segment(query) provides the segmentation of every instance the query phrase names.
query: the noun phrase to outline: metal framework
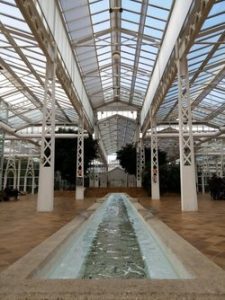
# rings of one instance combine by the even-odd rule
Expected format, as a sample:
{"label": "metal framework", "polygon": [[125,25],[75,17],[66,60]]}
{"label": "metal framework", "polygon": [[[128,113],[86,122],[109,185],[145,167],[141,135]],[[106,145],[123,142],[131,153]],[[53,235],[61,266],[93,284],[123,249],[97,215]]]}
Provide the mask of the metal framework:
{"label": "metal framework", "polygon": [[151,125],[151,134],[152,132],[151,139],[151,197],[156,200],[160,199],[159,182],[159,171],[158,152],[158,143],[156,127],[156,123],[153,119]]}
{"label": "metal framework", "polygon": [[[26,170],[24,177],[24,192],[27,192],[27,182],[28,178],[31,178],[31,193],[34,194],[35,183],[35,179],[34,166],[33,158],[31,156],[29,157],[28,158]],[[19,173],[19,168],[18,171]]]}
{"label": "metal framework", "polygon": [[49,211],[53,210],[54,194],[54,162],[55,140],[55,80],[56,64],[55,60],[56,50],[54,48],[52,60],[48,59],[46,66],[45,89],[45,93],[43,109],[43,123],[42,130],[41,153],[39,183],[38,198],[38,202],[37,206],[39,211]]}
{"label": "metal framework", "polygon": [[142,175],[145,165],[145,150],[144,145],[142,139],[141,139],[137,142],[136,149],[136,175],[137,187],[142,187]]}
{"label": "metal framework", "polygon": [[[212,152],[214,148],[213,138],[224,138],[225,100],[225,33],[225,0],[145,0],[141,1],[131,0],[108,0],[100,1],[86,0],[78,1],[58,0],[54,1],[36,0],[0,0],[1,7],[0,26],[0,101],[8,107],[9,113],[8,122],[1,118],[1,128],[19,138],[25,128],[42,127],[44,99],[51,98],[51,91],[45,87],[46,65],[51,61],[54,47],[56,47],[55,68],[55,121],[57,125],[77,125],[84,114],[84,127],[91,135],[97,123],[99,134],[99,152],[102,160],[107,165],[107,156],[115,153],[128,143],[134,143],[137,126],[137,115],[141,115],[141,131],[146,143],[152,121],[157,123],[158,147],[172,154],[171,159],[177,159],[178,142],[173,137],[179,134],[179,128],[172,132],[169,129],[173,126],[179,126],[177,118],[180,104],[179,91],[182,84],[177,73],[177,55],[181,60],[187,59],[190,98],[191,104],[190,108],[194,126],[207,126],[207,131],[195,133],[196,153],[200,157],[202,144],[208,140]],[[192,143],[186,135],[181,133],[183,141],[183,156],[185,166],[192,165]],[[45,136],[41,157],[46,167],[51,164],[51,151],[52,141]],[[169,139],[160,139],[166,132],[159,132],[164,124],[168,128]],[[40,152],[37,141],[32,138],[31,147],[36,146],[35,155]],[[107,115],[104,119],[101,115]]]}
{"label": "metal framework", "polygon": [[3,177],[3,173],[4,157],[4,139],[5,133],[0,131],[0,191],[2,190],[2,186],[3,180],[2,182]]}
{"label": "metal framework", "polygon": [[186,211],[191,210],[197,210],[197,198],[196,187],[195,172],[194,149],[192,129],[192,118],[190,101],[189,86],[189,80],[187,62],[186,58],[180,59],[179,54],[179,49],[177,49],[177,62],[178,76],[179,98],[179,135],[180,157],[181,186],[181,198],[182,210]]}
{"label": "metal framework", "polygon": [[16,183],[17,175],[16,166],[15,149],[15,143],[12,141],[10,144],[10,149],[9,156],[7,160],[6,166],[4,174],[4,188],[8,186],[9,184],[8,180],[9,178],[9,174],[12,173],[13,175],[13,189],[17,188],[16,187],[17,181]]}
{"label": "metal framework", "polygon": [[84,120],[83,117],[80,121],[78,128],[77,147],[76,169],[76,199],[79,200],[83,200],[84,198],[84,138],[83,134],[84,126]]}

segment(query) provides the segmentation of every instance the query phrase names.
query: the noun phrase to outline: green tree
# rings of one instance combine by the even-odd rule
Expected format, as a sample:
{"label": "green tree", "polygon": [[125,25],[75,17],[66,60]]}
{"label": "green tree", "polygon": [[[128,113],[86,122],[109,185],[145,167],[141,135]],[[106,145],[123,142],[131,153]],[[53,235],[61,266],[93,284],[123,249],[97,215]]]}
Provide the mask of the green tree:
{"label": "green tree", "polygon": [[[57,138],[55,141],[55,171],[60,171],[62,178],[67,180],[69,183],[73,184],[75,183],[76,167],[77,145],[77,138],[71,139],[72,138],[64,139]],[[90,134],[89,137],[84,139],[84,173],[86,174],[89,165],[92,160],[97,158],[97,143]],[[57,133],[78,133],[73,130],[58,129]]]}
{"label": "green tree", "polygon": [[125,171],[129,174],[136,175],[136,149],[132,144],[128,144],[121,149],[122,150],[117,151],[117,159],[119,160],[121,167],[125,169]]}
{"label": "green tree", "polygon": [[[136,175],[136,148],[135,146],[131,144],[128,144],[121,149],[122,150],[117,151],[117,159],[119,160],[120,164],[125,170],[128,174]],[[148,165],[150,169],[151,155],[151,149],[149,148],[145,148],[145,161],[146,167],[148,167]],[[159,150],[158,154],[159,158],[159,165],[163,165],[166,164],[167,160],[166,153],[160,150]]]}
{"label": "green tree", "polygon": [[[180,178],[179,165],[169,164],[167,161],[167,156],[166,152],[162,151],[159,148],[158,155],[159,162],[159,166],[160,192],[180,192]],[[128,174],[136,175],[136,148],[133,144],[128,144],[117,152],[117,159],[119,160],[120,164],[125,170]],[[145,167],[142,176],[142,180],[143,186],[150,194],[151,190],[151,148],[145,148]]]}

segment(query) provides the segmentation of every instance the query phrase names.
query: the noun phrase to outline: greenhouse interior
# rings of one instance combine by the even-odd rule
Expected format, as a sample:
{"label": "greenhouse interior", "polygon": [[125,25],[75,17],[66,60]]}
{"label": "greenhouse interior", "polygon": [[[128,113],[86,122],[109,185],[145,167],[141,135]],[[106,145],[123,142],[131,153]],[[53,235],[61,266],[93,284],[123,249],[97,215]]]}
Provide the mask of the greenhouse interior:
{"label": "greenhouse interior", "polygon": [[169,299],[225,299],[225,43],[225,0],[0,0],[0,236],[0,299]]}

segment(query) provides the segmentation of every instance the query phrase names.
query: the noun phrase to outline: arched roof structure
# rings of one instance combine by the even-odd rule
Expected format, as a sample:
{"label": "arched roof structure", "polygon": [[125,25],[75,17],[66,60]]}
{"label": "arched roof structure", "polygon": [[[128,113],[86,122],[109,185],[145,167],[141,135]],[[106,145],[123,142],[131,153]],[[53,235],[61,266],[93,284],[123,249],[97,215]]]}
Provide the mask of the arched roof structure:
{"label": "arched roof structure", "polygon": [[1,128],[18,134],[38,132],[42,123],[42,116],[46,62],[53,46],[57,48],[56,91],[56,126],[76,126],[80,116],[84,113],[86,131],[93,133],[97,128],[102,156],[113,154],[127,144],[135,141],[139,129],[147,141],[150,131],[151,118],[155,117],[159,130],[167,130],[168,140],[163,139],[159,146],[165,149],[172,149],[176,143],[171,142],[171,136],[178,123],[178,90],[175,48],[178,47],[180,57],[187,56],[188,62],[191,106],[193,119],[193,130],[196,134],[195,138],[196,150],[202,153],[201,144],[208,141],[214,151],[218,146],[214,138],[223,138],[225,117],[225,44],[225,0],[78,0],[74,1],[64,0],[0,0],[0,41],[0,97],[1,107],[8,107],[8,128],[5,128],[4,109],[1,110]]}

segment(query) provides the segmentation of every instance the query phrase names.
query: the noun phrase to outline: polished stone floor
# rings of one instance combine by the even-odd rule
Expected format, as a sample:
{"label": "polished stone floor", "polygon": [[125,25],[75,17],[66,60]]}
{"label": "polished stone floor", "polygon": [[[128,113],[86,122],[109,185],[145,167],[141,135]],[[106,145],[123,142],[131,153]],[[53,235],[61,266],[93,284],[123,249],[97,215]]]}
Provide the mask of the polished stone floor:
{"label": "polished stone floor", "polygon": [[[97,198],[87,198],[83,201],[75,201],[74,196],[74,192],[64,192],[55,194],[55,208],[53,213],[36,213],[36,196],[21,196],[19,201],[0,202],[0,271],[4,270],[10,265],[48,237],[69,221],[77,214],[91,205]],[[203,196],[199,194],[199,212],[192,212],[182,213],[180,209],[180,198],[176,195],[164,195],[160,201],[153,201],[149,198],[145,197],[139,197],[138,199],[141,204],[152,211],[152,213],[164,222],[175,231],[218,265],[225,269],[225,201],[211,201],[208,195]]]}

